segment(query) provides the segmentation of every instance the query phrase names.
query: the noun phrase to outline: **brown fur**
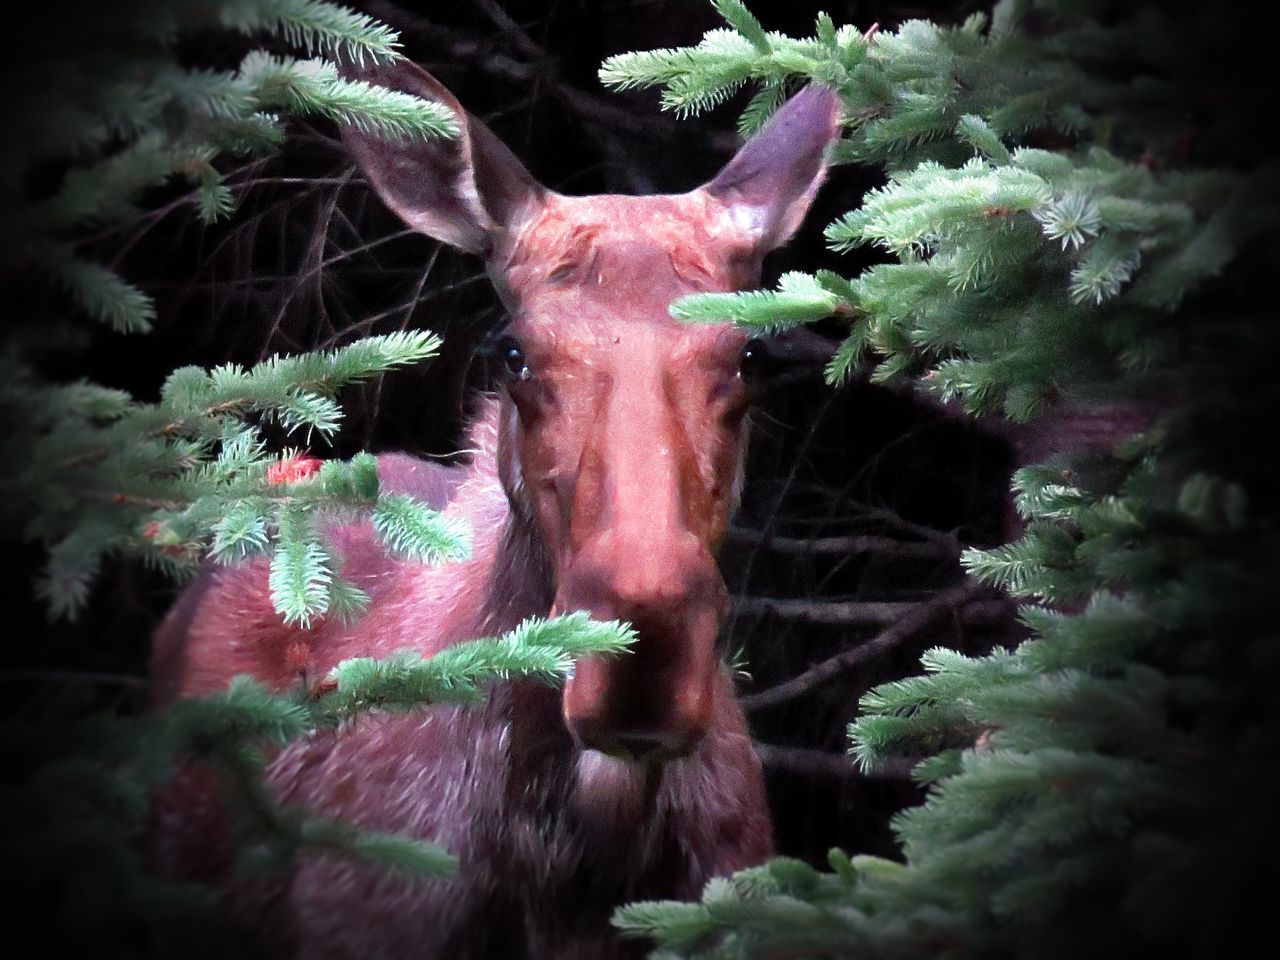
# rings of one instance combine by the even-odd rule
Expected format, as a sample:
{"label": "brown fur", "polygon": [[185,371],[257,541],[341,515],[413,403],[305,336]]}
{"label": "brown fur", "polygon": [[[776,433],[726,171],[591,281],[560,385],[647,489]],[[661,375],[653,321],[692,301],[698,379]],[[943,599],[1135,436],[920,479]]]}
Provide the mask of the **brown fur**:
{"label": "brown fur", "polygon": [[227,827],[207,772],[188,770],[159,803],[155,852],[167,873],[219,882],[226,891],[227,922],[221,930],[178,936],[180,946],[320,957],[616,957],[644,951],[618,940],[608,921],[617,905],[633,899],[695,896],[708,879],[758,862],[771,851],[771,836],[760,768],[715,642],[727,595],[713,558],[740,485],[749,393],[737,372],[747,334],[726,325],[681,325],[667,314],[672,300],[689,293],[738,289],[758,283],[760,259],[793,231],[821,180],[823,150],[836,131],[835,95],[815,88],[800,94],[706,187],[679,196],[570,198],[549,193],[429,75],[402,65],[373,79],[453,106],[466,119],[464,137],[453,144],[389,145],[348,130],[346,139],[384,200],[417,229],[485,256],[528,367],[484,411],[473,431],[474,458],[463,473],[390,454],[379,461],[383,486],[414,493],[468,523],[475,543],[468,561],[429,569],[386,557],[365,522],[337,525],[328,532],[348,576],[372,597],[368,611],[355,626],[324,619],[308,630],[285,627],[270,607],[264,562],[209,573],[180,599],[156,637],[153,677],[157,703],[216,691],[237,674],[249,673],[278,688],[324,676],[342,659],[414,649],[427,656],[466,639],[504,632],[528,616],[576,610],[632,622],[639,638],[627,656],[580,659],[562,691],[528,682],[498,685],[483,707],[371,716],[292,745],[273,758],[269,781],[282,799],[319,814],[436,841],[460,856],[458,879],[417,884],[375,867],[329,856],[307,856],[286,875],[251,883],[230,877]]}
{"label": "brown fur", "polygon": [[[400,831],[438,841],[462,858],[460,879],[415,884],[373,867],[331,857],[309,857],[274,883],[235,884],[229,881],[229,840],[208,773],[189,771],[161,804],[158,855],[165,872],[229,885],[229,927],[200,936],[205,947],[231,936],[237,949],[267,952],[286,948],[305,956],[600,957],[625,954],[607,926],[612,909],[628,899],[695,895],[708,878],[754,863],[769,853],[770,835],[759,767],[727,676],[718,672],[714,730],[690,756],[651,770],[578,748],[561,722],[559,691],[531,683],[499,687],[484,708],[365,718],[342,732],[320,734],[283,751],[270,766],[270,778],[282,799],[321,815],[347,818],[371,829]],[[461,564],[430,568],[390,561],[380,553],[366,524],[332,530],[350,575],[374,597],[370,612],[355,628],[325,619],[308,631],[283,626],[267,600],[262,563],[214,571],[169,614],[157,637],[157,663],[183,652],[169,686],[187,695],[220,689],[233,675],[250,672],[282,687],[295,679],[290,644],[306,642],[313,675],[321,676],[342,658],[416,648],[428,654],[459,640],[502,631],[550,607],[550,582],[494,475],[497,405],[491,405],[477,432],[481,448],[447,510],[468,517],[475,534],[473,558]],[[200,947],[183,939],[182,952]]]}

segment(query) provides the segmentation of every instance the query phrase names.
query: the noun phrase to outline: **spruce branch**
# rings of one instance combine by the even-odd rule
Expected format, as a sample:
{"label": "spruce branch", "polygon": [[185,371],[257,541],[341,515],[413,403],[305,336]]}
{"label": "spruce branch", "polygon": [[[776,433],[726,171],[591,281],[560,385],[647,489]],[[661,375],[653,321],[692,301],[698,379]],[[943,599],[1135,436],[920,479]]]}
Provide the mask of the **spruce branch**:
{"label": "spruce branch", "polygon": [[224,0],[218,7],[219,20],[224,27],[246,33],[268,31],[280,34],[290,45],[334,57],[344,54],[361,64],[367,58],[375,61],[393,59],[398,56],[399,38],[395,32],[367,15],[359,14],[339,5],[319,0]]}
{"label": "spruce branch", "polygon": [[594,621],[583,611],[549,619],[529,619],[501,637],[479,639],[450,646],[428,658],[410,651],[382,660],[359,658],[342,662],[332,673],[333,689],[324,693],[311,708],[317,722],[332,725],[368,709],[398,710],[413,709],[428,703],[472,703],[481,698],[480,684],[519,676],[551,680],[567,675],[575,659],[588,655],[615,655],[625,652],[635,639],[634,629],[618,621]]}
{"label": "spruce branch", "polygon": [[[1011,544],[962,554],[970,590],[984,582],[1037,602],[1021,608],[1029,640],[979,657],[932,649],[922,659],[924,674],[875,687],[850,731],[859,763],[909,756],[927,799],[894,819],[903,863],[833,856],[829,875],[782,858],[708,885],[700,903],[637,903],[619,910],[614,925],[681,957],[1034,953],[1066,930],[1138,951],[1203,935],[1201,907],[1234,883],[1221,851],[1248,859],[1249,833],[1237,803],[1202,787],[1206,776],[1251,777],[1247,750],[1233,755],[1196,723],[1270,740],[1275,725],[1254,713],[1270,673],[1251,667],[1247,681],[1217,653],[1222,635],[1261,656],[1263,598],[1247,584],[1266,563],[1238,552],[1273,541],[1238,477],[1265,478],[1212,436],[1252,449],[1266,359],[1251,362],[1270,327],[1227,320],[1232,311],[1260,314],[1239,291],[1256,272],[1240,243],[1271,249],[1275,175],[1233,145],[1250,139],[1221,109],[1206,112],[1194,135],[1221,168],[1207,169],[1179,146],[1196,83],[1180,65],[1191,57],[1212,76],[1230,76],[1238,51],[1220,41],[1209,13],[1190,24],[1157,11],[1090,11],[1004,2],[956,27],[918,20],[864,33],[819,16],[813,40],[753,34],[754,23],[718,4],[735,31],[711,31],[698,45],[610,57],[600,75],[612,87],[663,86],[666,107],[701,110],[743,86],[759,85],[742,122],[750,130],[772,107],[779,86],[819,76],[840,92],[847,133],[833,160],[881,166],[888,180],[826,229],[834,253],[872,245],[892,260],[866,269],[837,294],[855,320],[828,373],[837,383],[866,353],[879,361],[871,381],[917,378],[921,390],[967,411],[1016,421],[1014,501],[1026,531]],[[829,317],[825,303],[749,291],[677,303],[675,315],[761,326]],[[745,704],[781,702],[816,670],[841,668],[839,656]],[[778,610],[804,616],[865,613],[831,603],[777,603]],[[1105,411],[1136,398],[1169,418],[1111,418]],[[1230,937],[1247,911],[1220,909],[1211,926]],[[1237,473],[1210,467],[1227,459]],[[863,646],[843,657],[861,663]]]}
{"label": "spruce branch", "polygon": [[772,51],[772,46],[761,24],[740,0],[712,0],[712,5],[728,24],[750,43],[757,53],[768,56]]}
{"label": "spruce branch", "polygon": [[362,607],[360,591],[342,581],[320,533],[320,524],[336,511],[379,511],[379,522],[405,555],[420,560],[460,556],[466,542],[462,531],[406,498],[379,500],[375,458],[362,455],[345,464],[269,452],[256,417],[274,419],[287,429],[328,433],[337,427],[341,413],[333,397],[345,385],[428,358],[438,350],[439,339],[425,331],[406,331],[357,341],[329,352],[269,359],[248,369],[230,365],[207,371],[192,367],[175,371],[164,384],[158,404],[133,403],[124,395],[82,383],[59,387],[42,385],[21,374],[10,381],[7,395],[0,399],[9,410],[37,410],[9,440],[21,444],[28,471],[11,493],[13,514],[52,551],[39,590],[61,617],[78,613],[104,556],[134,555],[179,576],[194,573],[206,549],[213,560],[227,565],[262,555],[270,557],[273,599],[290,622],[308,623],[327,610],[337,590],[340,616],[351,617]]}
{"label": "spruce branch", "polygon": [[733,322],[744,327],[765,332],[776,332],[818,320],[836,313],[849,313],[857,308],[848,297],[849,287],[836,287],[831,279],[791,271],[781,277],[776,291],[751,291],[743,293],[716,293],[687,295],[674,302],[670,308],[671,315],[676,319],[688,322]]}
{"label": "spruce branch", "polygon": [[431,564],[464,559],[470,554],[469,531],[455,519],[445,517],[406,495],[393,494],[380,497],[371,517],[372,524],[379,537],[391,552],[405,558]]}
{"label": "spruce branch", "polygon": [[262,108],[283,107],[300,114],[318,114],[387,139],[406,140],[457,137],[460,130],[457,119],[448,108],[434,101],[429,101],[363,81],[342,78],[333,64],[320,59],[302,60],[274,56],[255,50],[241,63],[239,74],[253,89]]}

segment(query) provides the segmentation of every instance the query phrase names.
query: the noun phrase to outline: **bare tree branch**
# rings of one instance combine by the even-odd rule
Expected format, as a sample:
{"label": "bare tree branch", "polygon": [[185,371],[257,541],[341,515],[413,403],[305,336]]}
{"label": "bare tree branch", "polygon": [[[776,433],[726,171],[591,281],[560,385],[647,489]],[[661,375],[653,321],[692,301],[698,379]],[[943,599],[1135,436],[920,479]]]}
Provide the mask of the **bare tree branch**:
{"label": "bare tree branch", "polygon": [[739,699],[745,711],[751,712],[790,701],[808,692],[818,685],[886,652],[919,632],[945,614],[955,612],[977,598],[989,588],[974,579],[967,579],[956,585],[939,593],[927,601],[914,605],[887,628],[870,640],[817,664],[790,680],[754,694]]}
{"label": "bare tree branch", "polygon": [[905,541],[890,537],[868,535],[803,538],[778,536],[764,531],[741,527],[729,527],[726,536],[727,541],[748,545],[760,545],[763,549],[776,553],[792,555],[826,554],[845,555],[875,555],[908,560],[957,560],[959,553],[959,543],[952,538],[952,545],[939,540],[921,543]]}
{"label": "bare tree branch", "polygon": [[[735,613],[740,616],[764,617],[770,615],[794,622],[851,626],[887,627],[919,609],[919,603],[895,601],[840,601],[761,597],[740,595],[733,598]],[[992,625],[1002,623],[1010,608],[1005,600],[970,600],[957,608],[956,613],[962,622],[971,626]]]}
{"label": "bare tree branch", "polygon": [[546,53],[513,18],[494,0],[473,0],[473,4],[487,16],[495,26],[507,36],[525,55],[537,60],[545,59]]}
{"label": "bare tree branch", "polygon": [[855,759],[847,755],[798,747],[773,745],[755,741],[754,747],[764,766],[769,769],[809,775],[842,778],[853,778],[877,780],[899,780],[908,779],[917,760],[895,759],[884,761],[871,771],[864,770]]}

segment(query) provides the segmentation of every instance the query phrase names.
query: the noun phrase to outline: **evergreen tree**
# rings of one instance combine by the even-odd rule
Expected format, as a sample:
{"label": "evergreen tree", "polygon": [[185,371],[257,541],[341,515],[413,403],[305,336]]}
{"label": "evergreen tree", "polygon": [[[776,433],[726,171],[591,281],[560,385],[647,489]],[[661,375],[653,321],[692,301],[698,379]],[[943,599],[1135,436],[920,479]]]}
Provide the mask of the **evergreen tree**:
{"label": "evergreen tree", "polygon": [[[252,557],[269,557],[271,599],[283,620],[305,626],[322,616],[358,617],[367,598],[343,577],[324,535],[325,519],[366,517],[389,552],[412,562],[447,562],[467,555],[470,534],[411,497],[380,491],[374,456],[326,462],[271,442],[282,434],[305,443],[334,434],[343,418],[337,394],[345,385],[432,357],[441,341],[426,330],[365,337],[331,350],[272,358],[253,366],[173,370],[154,403],[83,379],[70,382],[57,374],[85,343],[85,326],[104,323],[122,336],[143,337],[157,314],[153,301],[136,284],[93,258],[103,240],[149,216],[157,204],[186,205],[206,223],[234,216],[233,176],[242,165],[283,142],[288,118],[314,114],[393,138],[456,137],[459,122],[446,107],[340,76],[335,59],[395,58],[398,38],[382,24],[323,0],[168,1],[95,5],[24,31],[31,46],[8,63],[10,88],[24,91],[0,174],[6,217],[0,229],[0,262],[12,287],[8,335],[0,355],[0,407],[5,421],[0,501],[8,525],[45,548],[47,561],[35,587],[53,618],[80,616],[103,564],[137,558],[181,579],[206,563],[235,564]],[[51,937],[104,937],[145,948],[144,925],[160,911],[206,906],[211,891],[160,881],[148,872],[144,855],[148,797],[192,759],[222,773],[240,831],[244,865],[270,866],[300,851],[337,851],[425,877],[449,873],[454,858],[431,843],[357,830],[278,803],[262,780],[267,755],[295,738],[339,725],[362,712],[477,702],[485,682],[519,676],[558,680],[581,654],[620,651],[631,639],[629,628],[576,615],[524,624],[505,636],[466,642],[427,660],[411,655],[346,661],[317,687],[276,692],[242,677],[223,692],[140,717],[97,713],[53,726],[27,716],[4,728],[13,781],[0,794],[7,824],[6,853],[43,911],[60,915]],[[234,70],[194,67],[180,43],[200,31],[236,31],[271,47],[250,49]],[[66,13],[56,7],[32,14],[36,22]]]}
{"label": "evergreen tree", "polygon": [[[138,287],[77,250],[96,231],[127,225],[143,215],[146,199],[177,179],[193,186],[183,199],[207,222],[230,216],[235,204],[224,168],[278,146],[285,134],[283,115],[321,114],[393,137],[455,136],[458,124],[445,107],[342,77],[323,56],[300,59],[251,49],[234,71],[183,66],[175,45],[185,33],[210,26],[277,35],[310,51],[360,59],[396,56],[396,36],[368,18],[316,0],[258,2],[143,4],[89,10],[72,30],[49,30],[49,56],[28,55],[15,67],[14,84],[36,92],[20,113],[16,139],[24,149],[7,152],[0,182],[9,209],[0,246],[7,274],[23,269],[39,278],[35,295],[62,288],[63,299],[37,298],[38,307],[10,320],[18,327],[2,356],[6,470],[0,492],[8,521],[48,548],[49,562],[38,588],[55,616],[76,616],[102,560],[111,555],[134,555],[177,574],[192,572],[207,550],[222,563],[261,553],[272,556],[274,601],[286,620],[304,622],[334,606],[344,615],[359,609],[359,592],[341,582],[312,520],[321,506],[406,511],[406,503],[379,501],[372,461],[329,465],[312,480],[291,453],[270,453],[261,428],[272,421],[293,435],[328,437],[342,420],[334,394],[347,384],[433,355],[440,342],[425,331],[365,339],[329,353],[267,360],[253,368],[179,369],[166,380],[159,403],[140,403],[125,393],[85,382],[53,383],[42,375],[41,348],[74,335],[83,317],[132,336],[149,330],[156,308]],[[461,536],[421,510],[413,523],[418,539],[395,538],[403,553],[453,557],[466,547]],[[31,196],[29,182],[52,169],[59,172],[57,187],[47,196]]]}
{"label": "evergreen tree", "polygon": [[696,47],[613,56],[600,73],[615,88],[660,84],[665,108],[700,112],[753,85],[739,128],[750,133],[799,85],[814,80],[840,91],[847,131],[833,162],[880,165],[887,181],[825,232],[835,252],[871,244],[890,259],[849,278],[830,271],[785,274],[775,290],[687,297],[671,309],[683,321],[730,321],[765,332],[835,316],[849,328],[826,373],[833,384],[867,361],[877,382],[908,381],[936,400],[1021,424],[1035,456],[1015,473],[1013,495],[1025,532],[1008,546],[964,554],[968,573],[1019,598],[1027,640],[978,658],[939,648],[923,656],[924,673],[873,689],[850,730],[852,753],[868,768],[890,757],[909,757],[928,798],[895,818],[901,862],[831,851],[829,873],[786,858],[708,884],[700,903],[644,902],[621,909],[615,920],[626,933],[656,939],[662,956],[1062,956],[1142,948],[1215,957],[1239,939],[1269,858],[1262,849],[1277,796],[1265,756],[1278,728],[1269,690],[1278,650],[1259,612],[1278,544],[1257,454],[1276,393],[1269,360],[1275,337],[1247,292],[1274,262],[1275,165],[1248,152],[1254,118],[1224,105],[1251,82],[1237,36],[1196,5],[1167,9],[1065,0],[1005,0],[956,27],[911,20],[892,31],[839,26],[823,13],[808,40],[768,32],[739,0],[713,0],[729,28],[710,31]]}

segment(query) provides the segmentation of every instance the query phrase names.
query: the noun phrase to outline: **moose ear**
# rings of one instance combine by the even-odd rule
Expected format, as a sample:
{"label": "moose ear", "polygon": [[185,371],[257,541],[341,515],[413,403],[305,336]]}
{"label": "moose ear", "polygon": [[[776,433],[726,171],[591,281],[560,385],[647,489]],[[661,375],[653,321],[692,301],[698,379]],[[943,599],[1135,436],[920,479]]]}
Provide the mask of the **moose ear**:
{"label": "moose ear", "polygon": [[783,105],[754,137],[745,144],[715,178],[700,188],[725,205],[734,228],[762,254],[783,245],[799,226],[825,176],[827,147],[839,136],[839,98],[832,89],[811,83]]}
{"label": "moose ear", "polygon": [[403,60],[391,65],[343,65],[343,75],[444,104],[455,113],[462,129],[459,138],[405,141],[378,138],[349,125],[342,125],[342,138],[380,198],[413,229],[466,251],[492,257],[503,236],[539,205],[545,191],[517,158],[485,125],[466,112],[447,88],[420,67]]}

